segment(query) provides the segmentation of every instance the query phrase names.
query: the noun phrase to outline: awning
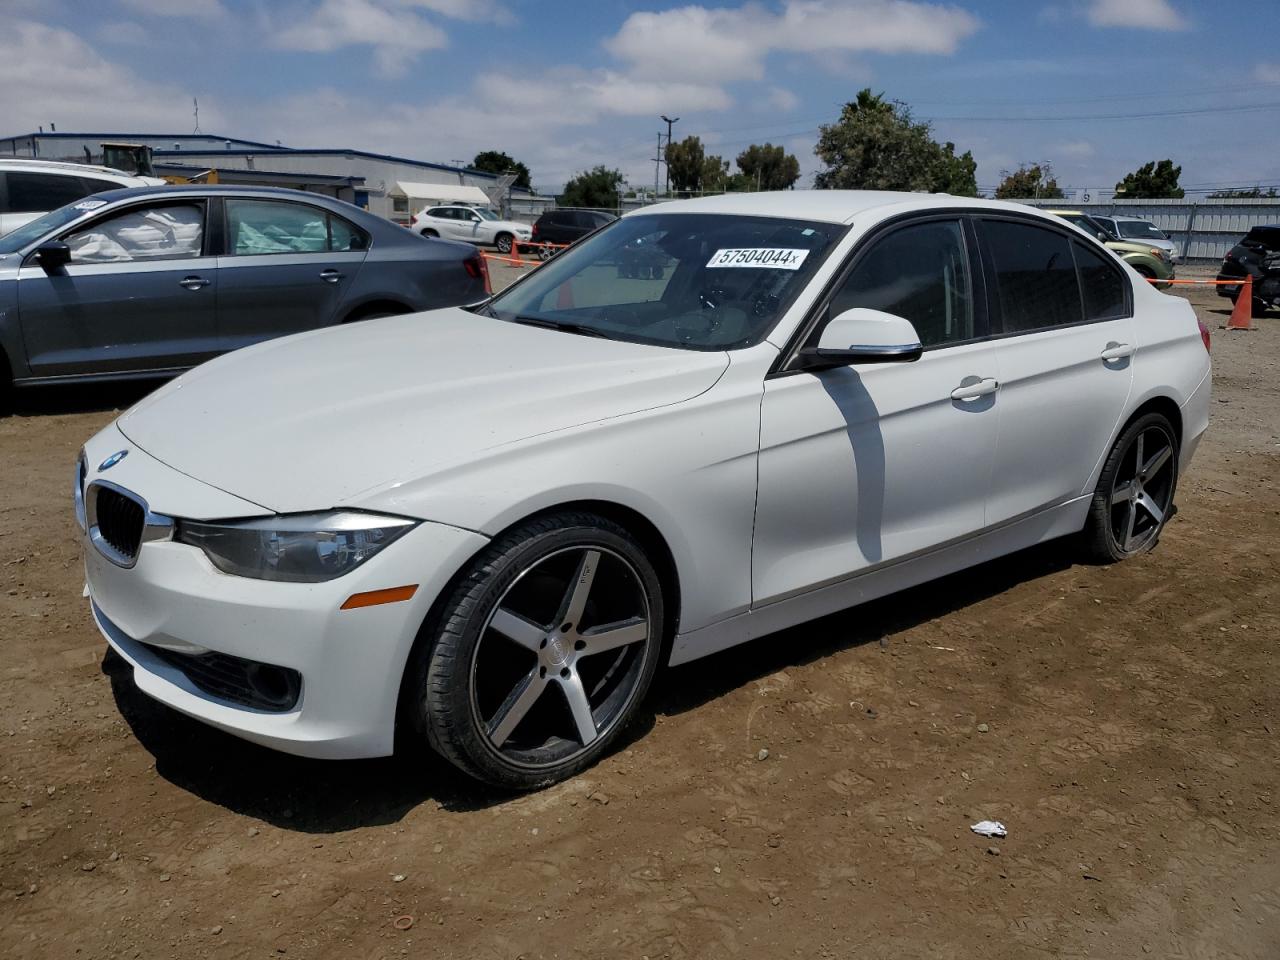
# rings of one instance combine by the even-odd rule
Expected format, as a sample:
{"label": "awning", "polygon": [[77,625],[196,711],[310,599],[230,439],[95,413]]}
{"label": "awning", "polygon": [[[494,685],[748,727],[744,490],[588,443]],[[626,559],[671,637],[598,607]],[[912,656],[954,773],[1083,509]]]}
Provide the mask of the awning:
{"label": "awning", "polygon": [[404,196],[411,200],[438,202],[461,202],[488,205],[490,201],[487,195],[478,187],[455,184],[443,184],[397,181],[392,196]]}

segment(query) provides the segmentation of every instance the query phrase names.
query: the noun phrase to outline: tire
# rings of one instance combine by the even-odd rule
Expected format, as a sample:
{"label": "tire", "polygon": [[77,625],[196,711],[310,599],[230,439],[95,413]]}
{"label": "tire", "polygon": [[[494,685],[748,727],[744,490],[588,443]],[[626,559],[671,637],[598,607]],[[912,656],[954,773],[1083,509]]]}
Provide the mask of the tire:
{"label": "tire", "polygon": [[495,238],[495,246],[498,252],[504,255],[511,253],[513,243],[513,236],[509,233],[499,233]]}
{"label": "tire", "polygon": [[[1177,480],[1178,446],[1177,436],[1169,420],[1161,414],[1153,412],[1140,417],[1127,426],[1115,443],[1105,463],[1092,499],[1084,531],[1084,544],[1087,557],[1097,563],[1112,563],[1147,552],[1155,546],[1165,525],[1173,514]],[[1138,465],[1146,463],[1146,470],[1141,472]]]}
{"label": "tire", "polygon": [[663,646],[664,609],[660,578],[636,540],[618,524],[588,512],[565,512],[528,521],[492,542],[461,577],[429,631],[409,675],[412,717],[419,736],[466,773],[491,785],[521,791],[537,789],[566,779],[595,763],[633,719],[653,679]]}
{"label": "tire", "polygon": [[426,228],[420,231],[420,235],[426,238],[438,238],[440,234],[435,230],[430,228]]}

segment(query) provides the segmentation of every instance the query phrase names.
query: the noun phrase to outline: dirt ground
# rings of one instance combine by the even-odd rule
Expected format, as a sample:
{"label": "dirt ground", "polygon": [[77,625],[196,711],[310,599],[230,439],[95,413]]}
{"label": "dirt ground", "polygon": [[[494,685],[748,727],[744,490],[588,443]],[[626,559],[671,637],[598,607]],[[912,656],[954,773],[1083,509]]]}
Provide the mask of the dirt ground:
{"label": "dirt ground", "polygon": [[[1064,546],[1052,544],[660,675],[646,715],[626,744],[583,777],[533,796],[509,797],[478,787],[440,761],[313,762],[273,754],[191,722],[141,696],[89,621],[68,486],[77,447],[142,390],[75,390],[32,396],[0,428],[0,957],[488,958],[943,957],[1275,958],[1280,955],[1280,691],[1277,664],[1280,521],[1280,318],[1260,318],[1257,333],[1220,332],[1227,303],[1201,288],[1189,296],[1214,331],[1215,393],[1212,427],[1179,491],[1180,510],[1154,554],[1114,567],[1078,566]],[[983,817],[1004,821],[1009,838],[992,842],[967,829]]]}

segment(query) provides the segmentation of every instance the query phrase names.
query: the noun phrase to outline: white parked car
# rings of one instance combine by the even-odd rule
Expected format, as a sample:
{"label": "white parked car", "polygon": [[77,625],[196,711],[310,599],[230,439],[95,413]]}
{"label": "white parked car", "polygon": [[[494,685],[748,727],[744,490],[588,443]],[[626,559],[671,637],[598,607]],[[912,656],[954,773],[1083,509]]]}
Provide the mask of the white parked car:
{"label": "white parked car", "polygon": [[127,187],[163,185],[165,181],[152,177],[139,177],[114,168],[67,162],[17,158],[0,158],[0,237],[48,212],[96,193]]}
{"label": "white parked car", "polygon": [[412,218],[411,229],[424,236],[434,236],[467,241],[477,244],[495,246],[499,252],[506,254],[511,251],[513,240],[524,242],[531,240],[532,230],[531,225],[502,219],[490,210],[459,204],[428,207]]}
{"label": "white parked car", "polygon": [[1093,217],[1123,241],[1144,243],[1165,251],[1170,262],[1176,264],[1181,262],[1180,252],[1175,242],[1165,233],[1148,220],[1131,216],[1098,216]]}
{"label": "white parked car", "polygon": [[1210,391],[1209,339],[1186,300],[1160,294],[1092,238],[1059,219],[1019,205],[935,195],[825,191],[732,195],[663,204],[623,216],[479,307],[403,316],[273,340],[204,364],[146,398],[86,444],[74,482],[93,617],[146,694],[212,725],[281,750],[326,758],[389,754],[398,723],[477,778],[530,789],[571,775],[599,758],[635,713],[660,663],[678,664],[1056,537],[1077,536],[1094,559],[1113,562],[1151,549],[1172,514],[1176,484],[1206,430]]}

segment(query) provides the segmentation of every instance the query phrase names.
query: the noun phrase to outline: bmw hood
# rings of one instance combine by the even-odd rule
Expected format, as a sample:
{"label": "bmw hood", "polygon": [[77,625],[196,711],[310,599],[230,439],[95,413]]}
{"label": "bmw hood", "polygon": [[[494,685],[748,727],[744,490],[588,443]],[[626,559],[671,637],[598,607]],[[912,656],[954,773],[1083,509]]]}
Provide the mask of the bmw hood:
{"label": "bmw hood", "polygon": [[275,512],[310,511],[353,503],[358,496],[460,464],[485,450],[590,423],[684,401],[710,389],[728,365],[728,355],[619,342],[510,323],[452,308],[374,320],[265,342],[201,365],[149,396],[119,418],[117,427],[136,446],[178,471]]}

